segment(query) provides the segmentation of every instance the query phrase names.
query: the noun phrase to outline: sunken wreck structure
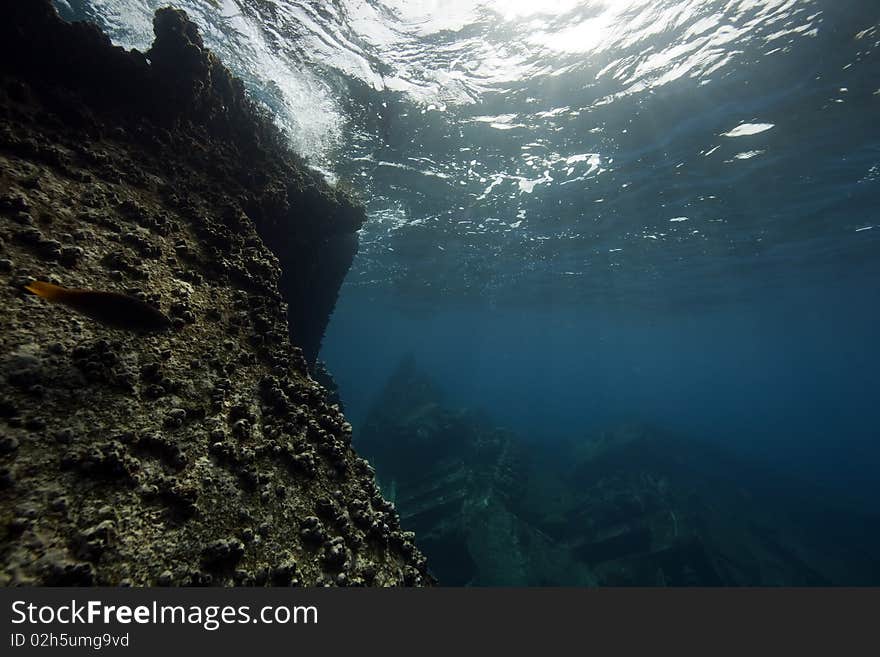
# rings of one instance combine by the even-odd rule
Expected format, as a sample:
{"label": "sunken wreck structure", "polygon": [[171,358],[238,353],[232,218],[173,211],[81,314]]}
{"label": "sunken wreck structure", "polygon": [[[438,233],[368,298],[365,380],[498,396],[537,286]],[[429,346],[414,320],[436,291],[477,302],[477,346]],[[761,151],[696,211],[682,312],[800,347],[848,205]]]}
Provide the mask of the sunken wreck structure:
{"label": "sunken wreck structure", "polygon": [[374,464],[383,493],[396,504],[403,525],[413,531],[438,580],[447,585],[529,586],[815,586],[880,584],[880,534],[876,515],[837,502],[822,489],[696,438],[686,438],[640,423],[624,423],[564,440],[519,435],[498,425],[485,414],[453,404],[410,356],[402,361],[375,402],[353,443]]}

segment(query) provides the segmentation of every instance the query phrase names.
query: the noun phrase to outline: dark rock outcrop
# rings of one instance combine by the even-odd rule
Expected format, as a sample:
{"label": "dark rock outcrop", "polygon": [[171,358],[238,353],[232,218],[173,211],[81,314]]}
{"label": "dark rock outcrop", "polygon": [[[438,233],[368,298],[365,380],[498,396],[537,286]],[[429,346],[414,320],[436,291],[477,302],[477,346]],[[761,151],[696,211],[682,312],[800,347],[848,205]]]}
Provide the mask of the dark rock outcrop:
{"label": "dark rock outcrop", "polygon": [[[357,250],[357,231],[365,219],[363,208],[329,185],[288,149],[284,137],[265,112],[248,98],[241,81],[230,74],[215,55],[203,45],[197,29],[184,12],[168,8],[157,11],[154,21],[156,40],[147,54],[114,47],[107,36],[91,23],[64,23],[47,0],[3,0],[0,28],[0,68],[8,75],[27,82],[27,91],[61,122],[97,142],[123,135],[145,147],[159,164],[167,151],[179,165],[203,174],[203,181],[189,180],[190,189],[176,188],[173,170],[167,172],[169,190],[193,214],[205,213],[205,205],[218,212],[223,207],[224,221],[233,227],[242,215],[254,224],[262,240],[279,259],[282,272],[279,286],[289,306],[288,316],[293,341],[302,348],[308,361],[313,364],[340,286]],[[28,148],[12,135],[9,145],[19,150]]]}
{"label": "dark rock outcrop", "polygon": [[[149,56],[116,48],[93,26],[60,22],[47,0],[6,0],[0,3],[0,238],[0,558],[0,584],[109,585],[416,585],[430,582],[425,561],[376,487],[372,468],[350,448],[351,428],[324,389],[309,376],[303,345],[318,338],[346,258],[332,243],[350,239],[362,212],[309,173],[245,96],[240,85],[201,44],[195,29],[179,11],[163,10],[156,15],[157,41]],[[145,335],[112,329],[26,293],[22,285],[33,279],[127,293],[156,306],[172,318],[173,330]]]}

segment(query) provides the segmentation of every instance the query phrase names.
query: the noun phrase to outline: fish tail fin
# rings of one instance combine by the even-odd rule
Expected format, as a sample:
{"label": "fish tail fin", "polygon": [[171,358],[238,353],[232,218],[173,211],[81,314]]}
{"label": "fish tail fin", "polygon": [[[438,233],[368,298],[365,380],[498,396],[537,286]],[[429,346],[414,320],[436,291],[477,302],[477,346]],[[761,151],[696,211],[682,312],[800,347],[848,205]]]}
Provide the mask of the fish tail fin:
{"label": "fish tail fin", "polygon": [[34,281],[25,286],[25,289],[40,297],[47,299],[49,301],[60,301],[64,296],[67,291],[64,287],[41,281]]}

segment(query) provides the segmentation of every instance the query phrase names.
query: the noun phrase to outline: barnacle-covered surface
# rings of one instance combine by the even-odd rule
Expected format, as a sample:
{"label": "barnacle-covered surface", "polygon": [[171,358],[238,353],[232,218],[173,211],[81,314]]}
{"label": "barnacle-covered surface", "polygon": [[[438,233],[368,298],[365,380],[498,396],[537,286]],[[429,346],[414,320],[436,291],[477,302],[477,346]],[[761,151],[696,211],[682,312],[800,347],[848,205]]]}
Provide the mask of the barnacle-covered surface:
{"label": "barnacle-covered surface", "polygon": [[[350,448],[351,428],[328,393],[307,373],[339,284],[353,255],[362,211],[308,172],[244,95],[240,85],[202,45],[196,29],[183,13],[165,9],[156,16],[157,39],[148,56],[115,48],[94,26],[62,23],[47,1],[4,1],[0,61],[0,377],[0,583],[60,585],[412,585],[430,582],[425,561],[374,484],[373,469]],[[153,304],[173,318],[173,331],[149,336],[112,329],[26,293],[22,286],[32,279],[130,294]]]}

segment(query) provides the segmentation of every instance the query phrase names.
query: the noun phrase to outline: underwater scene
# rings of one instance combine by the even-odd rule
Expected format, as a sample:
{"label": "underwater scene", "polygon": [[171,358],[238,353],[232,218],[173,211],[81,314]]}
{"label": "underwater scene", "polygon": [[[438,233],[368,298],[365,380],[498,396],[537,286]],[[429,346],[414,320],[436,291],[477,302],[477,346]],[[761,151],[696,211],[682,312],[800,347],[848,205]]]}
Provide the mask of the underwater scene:
{"label": "underwater scene", "polygon": [[[326,327],[302,319],[291,300],[290,331],[316,380],[345,417],[352,447],[375,471],[378,499],[370,513],[396,510],[406,558],[400,582],[461,586],[823,586],[880,585],[880,4],[872,0],[175,0],[215,55],[236,77],[315,177],[363,206],[364,220],[330,274],[332,294],[312,299],[301,262],[346,231],[329,232],[281,262],[281,283],[327,311]],[[334,584],[392,582],[397,576],[382,563],[336,574],[362,548],[333,523],[368,511],[328,483],[292,541],[314,539]],[[322,583],[295,550],[284,563],[243,569],[253,544],[232,530],[208,548],[188,583]],[[147,52],[154,37],[154,12],[169,0],[53,0],[64,21],[92,21],[118,46]],[[211,457],[241,463],[236,432],[269,420],[242,407]],[[131,454],[158,449],[173,462],[176,448],[135,437]],[[156,582],[124,568],[96,581]],[[302,448],[285,457],[289,467],[310,470]],[[265,482],[243,465],[236,478],[252,478],[257,497]],[[267,520],[256,511],[242,524],[260,533]],[[64,576],[42,582],[80,583],[67,565]],[[163,494],[162,500],[191,494],[172,486]],[[190,465],[163,474],[185,481]],[[276,244],[288,244],[282,229],[270,228]]]}

